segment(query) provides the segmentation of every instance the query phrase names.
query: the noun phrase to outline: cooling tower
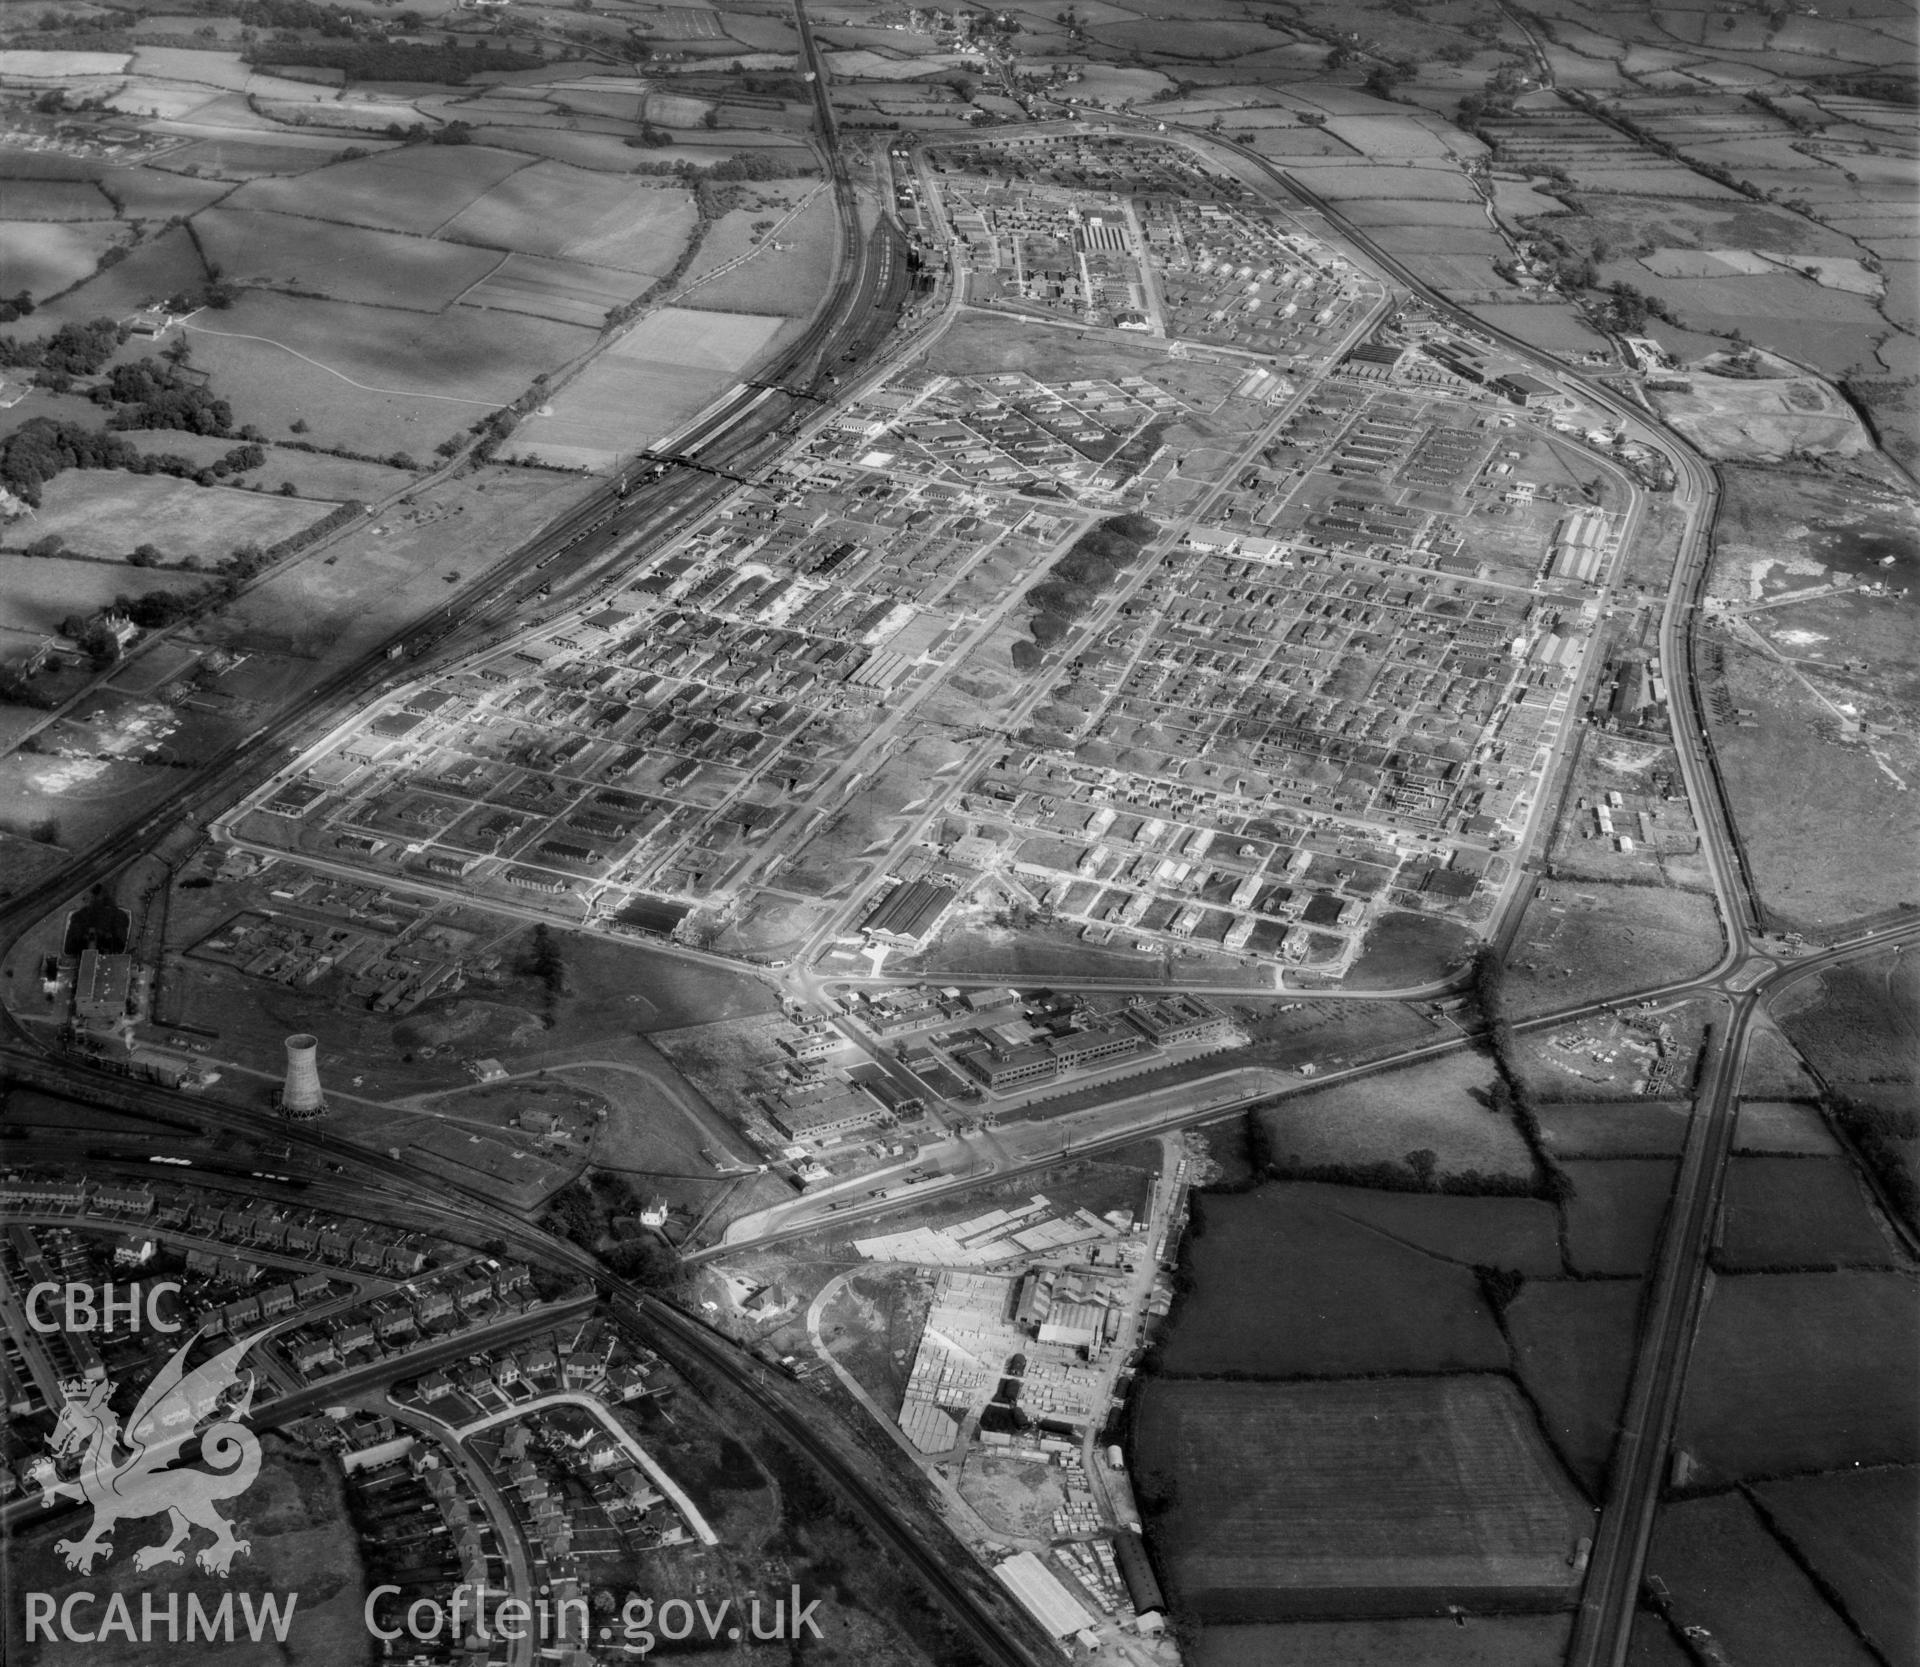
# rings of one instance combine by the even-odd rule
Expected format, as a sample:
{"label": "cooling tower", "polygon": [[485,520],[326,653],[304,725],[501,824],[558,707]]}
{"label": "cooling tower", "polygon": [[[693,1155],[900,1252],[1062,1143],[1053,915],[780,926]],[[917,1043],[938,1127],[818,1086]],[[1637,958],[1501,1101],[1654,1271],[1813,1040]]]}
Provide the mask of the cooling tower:
{"label": "cooling tower", "polygon": [[281,1109],[286,1115],[297,1118],[320,1116],[326,1109],[317,1064],[317,1038],[309,1034],[296,1034],[286,1039],[286,1075],[281,1097]]}

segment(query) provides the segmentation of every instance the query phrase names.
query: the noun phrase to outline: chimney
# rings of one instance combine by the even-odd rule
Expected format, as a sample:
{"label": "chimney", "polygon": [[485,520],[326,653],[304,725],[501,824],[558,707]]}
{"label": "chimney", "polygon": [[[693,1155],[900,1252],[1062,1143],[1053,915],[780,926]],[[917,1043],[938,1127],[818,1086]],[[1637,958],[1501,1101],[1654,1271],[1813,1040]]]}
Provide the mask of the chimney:
{"label": "chimney", "polygon": [[280,1109],[289,1117],[303,1120],[324,1114],[327,1108],[321,1086],[317,1063],[317,1037],[303,1033],[288,1037],[285,1044],[287,1063]]}

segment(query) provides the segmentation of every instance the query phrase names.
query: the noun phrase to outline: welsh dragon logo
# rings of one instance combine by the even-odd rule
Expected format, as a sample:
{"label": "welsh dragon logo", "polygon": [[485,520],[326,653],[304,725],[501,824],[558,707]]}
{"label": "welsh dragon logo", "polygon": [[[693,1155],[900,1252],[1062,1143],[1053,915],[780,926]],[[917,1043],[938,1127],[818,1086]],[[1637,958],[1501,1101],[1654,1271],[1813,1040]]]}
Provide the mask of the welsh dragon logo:
{"label": "welsh dragon logo", "polygon": [[[39,1479],[44,1507],[65,1496],[93,1507],[92,1527],[83,1539],[60,1539],[54,1546],[69,1568],[86,1575],[96,1560],[112,1558],[111,1534],[119,1520],[168,1515],[170,1536],[135,1552],[136,1569],[185,1562],[184,1543],[195,1526],[212,1534],[214,1543],[199,1550],[195,1559],[202,1569],[226,1578],[234,1556],[250,1552],[250,1541],[235,1539],[232,1524],[213,1509],[216,1501],[241,1494],[255,1481],[260,1465],[260,1440],[243,1423],[253,1400],[255,1377],[250,1371],[237,1398],[228,1394],[242,1380],[238,1362],[257,1339],[249,1336],[190,1371],[185,1364],[193,1339],[188,1339],[147,1385],[124,1430],[108,1404],[115,1387],[112,1381],[70,1381],[50,1445],[53,1462],[42,1461]],[[201,1459],[212,1468],[168,1468],[198,1432]],[[72,1480],[61,1480],[54,1464],[79,1453],[79,1468]],[[210,1413],[220,1415],[201,1432],[197,1427]]]}

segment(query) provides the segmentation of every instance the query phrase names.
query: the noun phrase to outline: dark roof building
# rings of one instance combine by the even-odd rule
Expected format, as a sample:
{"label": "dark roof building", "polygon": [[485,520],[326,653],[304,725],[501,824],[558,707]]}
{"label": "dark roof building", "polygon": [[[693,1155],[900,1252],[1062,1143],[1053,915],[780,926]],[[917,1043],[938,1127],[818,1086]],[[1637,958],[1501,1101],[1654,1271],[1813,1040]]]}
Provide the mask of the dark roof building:
{"label": "dark roof building", "polygon": [[917,880],[896,885],[865,920],[863,930],[876,941],[916,949],[923,948],[932,938],[944,916],[957,900],[957,894],[949,885],[927,880]]}

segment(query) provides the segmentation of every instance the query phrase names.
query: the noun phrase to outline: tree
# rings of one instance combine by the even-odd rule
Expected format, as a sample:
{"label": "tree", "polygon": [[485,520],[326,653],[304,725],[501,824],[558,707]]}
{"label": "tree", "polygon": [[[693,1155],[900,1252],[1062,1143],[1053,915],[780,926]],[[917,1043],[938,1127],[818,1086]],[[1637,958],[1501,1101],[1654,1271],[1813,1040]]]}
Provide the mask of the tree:
{"label": "tree", "polygon": [[150,542],[142,542],[127,557],[128,564],[139,567],[150,567],[159,565],[162,559],[162,553],[159,548]]}
{"label": "tree", "polygon": [[1437,1168],[1437,1153],[1431,1149],[1422,1148],[1405,1153],[1405,1161],[1423,1188],[1430,1188]]}

